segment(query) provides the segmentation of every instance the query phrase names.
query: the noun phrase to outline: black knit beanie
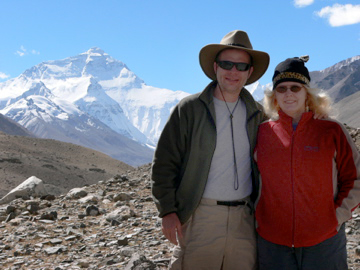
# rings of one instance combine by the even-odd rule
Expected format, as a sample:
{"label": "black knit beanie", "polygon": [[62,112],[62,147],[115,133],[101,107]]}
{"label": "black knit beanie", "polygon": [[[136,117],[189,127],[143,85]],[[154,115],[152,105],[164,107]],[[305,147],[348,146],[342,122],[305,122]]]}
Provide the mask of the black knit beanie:
{"label": "black knit beanie", "polygon": [[278,64],[276,68],[272,79],[273,83],[273,89],[275,89],[278,84],[285,81],[292,81],[301,83],[309,86],[310,82],[310,76],[308,70],[305,66],[305,62],[309,61],[309,55],[299,57],[289,58],[282,62]]}

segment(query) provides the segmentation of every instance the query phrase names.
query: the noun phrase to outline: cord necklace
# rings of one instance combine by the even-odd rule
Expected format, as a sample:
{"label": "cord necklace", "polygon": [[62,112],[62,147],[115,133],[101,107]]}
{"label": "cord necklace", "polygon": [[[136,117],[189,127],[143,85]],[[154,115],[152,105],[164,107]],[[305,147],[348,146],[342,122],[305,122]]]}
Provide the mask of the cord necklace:
{"label": "cord necklace", "polygon": [[233,119],[233,114],[240,100],[240,94],[235,105],[232,111],[230,109],[223,94],[223,92],[219,84],[218,84],[220,91],[221,94],[225,102],[225,103],[230,115],[231,132],[232,140],[233,151],[234,165],[235,176],[234,183],[234,189],[237,190],[238,190],[239,186],[239,180],[237,164],[235,148],[234,136]]}

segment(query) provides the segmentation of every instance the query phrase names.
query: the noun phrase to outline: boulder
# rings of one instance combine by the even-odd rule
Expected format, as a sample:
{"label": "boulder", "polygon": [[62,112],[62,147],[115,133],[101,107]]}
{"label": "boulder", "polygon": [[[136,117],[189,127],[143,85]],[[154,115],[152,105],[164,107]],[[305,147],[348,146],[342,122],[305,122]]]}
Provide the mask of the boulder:
{"label": "boulder", "polygon": [[26,180],[22,183],[12,190],[0,200],[0,204],[5,204],[10,202],[18,198],[40,197],[48,194],[46,190],[45,186],[42,180],[34,176],[31,176]]}

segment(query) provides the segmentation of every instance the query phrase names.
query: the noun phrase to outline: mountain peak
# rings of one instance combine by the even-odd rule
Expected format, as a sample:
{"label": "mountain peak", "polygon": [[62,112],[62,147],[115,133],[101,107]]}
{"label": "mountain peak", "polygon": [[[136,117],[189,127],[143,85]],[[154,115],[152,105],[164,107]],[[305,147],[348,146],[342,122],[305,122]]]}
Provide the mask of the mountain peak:
{"label": "mountain peak", "polygon": [[342,61],[332,66],[320,71],[322,73],[331,73],[341,69],[342,68],[351,65],[352,63],[360,60],[360,55],[356,56],[355,56]]}
{"label": "mountain peak", "polygon": [[101,56],[104,55],[109,55],[103,51],[103,50],[98,47],[93,47],[91,48],[86,52],[82,54],[95,55]]}

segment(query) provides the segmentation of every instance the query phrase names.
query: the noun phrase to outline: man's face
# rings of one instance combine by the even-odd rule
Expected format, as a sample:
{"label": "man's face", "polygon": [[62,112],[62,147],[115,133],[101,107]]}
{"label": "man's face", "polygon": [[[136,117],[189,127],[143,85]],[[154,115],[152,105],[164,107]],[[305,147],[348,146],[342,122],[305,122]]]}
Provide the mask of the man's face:
{"label": "man's face", "polygon": [[[221,68],[215,61],[214,65],[214,69],[216,74],[217,80],[222,90],[229,93],[236,93],[238,94],[250,76],[253,70],[253,67],[250,67],[250,69],[245,71],[238,71],[235,66],[228,70]],[[227,49],[220,53],[217,60],[220,61],[229,61],[237,63],[246,63],[250,64],[250,55],[246,52],[241,50],[235,49]]]}

